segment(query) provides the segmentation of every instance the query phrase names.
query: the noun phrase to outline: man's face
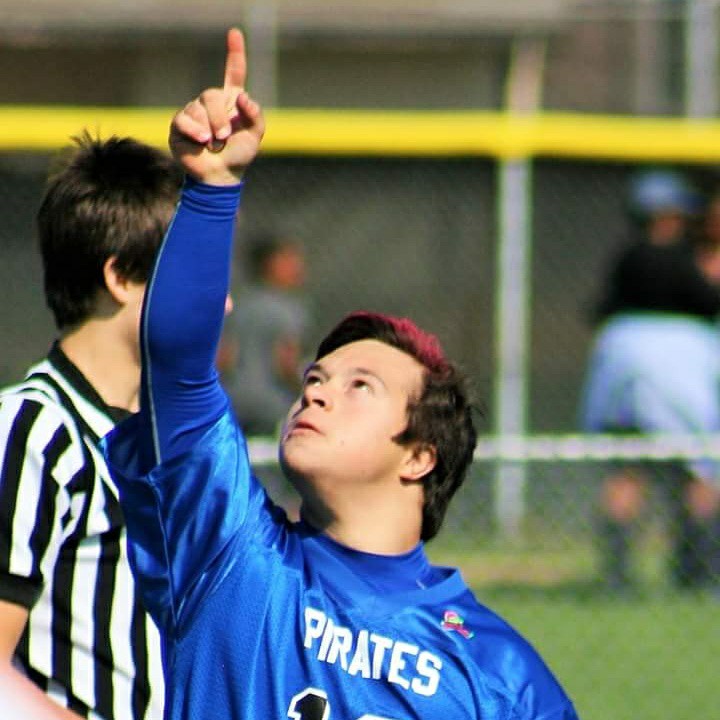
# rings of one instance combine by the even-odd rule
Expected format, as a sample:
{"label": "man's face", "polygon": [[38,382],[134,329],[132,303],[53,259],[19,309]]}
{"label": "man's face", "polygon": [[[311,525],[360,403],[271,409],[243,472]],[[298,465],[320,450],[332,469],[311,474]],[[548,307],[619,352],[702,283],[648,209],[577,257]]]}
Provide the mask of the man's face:
{"label": "man's face", "polygon": [[363,483],[396,483],[402,475],[411,450],[400,446],[391,439],[406,428],[408,401],[420,394],[423,372],[421,364],[404,352],[376,340],[361,340],[341,347],[310,366],[305,375],[302,394],[290,409],[281,437],[281,460],[288,476],[303,494],[303,488],[309,485],[322,497],[331,488],[336,493],[340,484]]}

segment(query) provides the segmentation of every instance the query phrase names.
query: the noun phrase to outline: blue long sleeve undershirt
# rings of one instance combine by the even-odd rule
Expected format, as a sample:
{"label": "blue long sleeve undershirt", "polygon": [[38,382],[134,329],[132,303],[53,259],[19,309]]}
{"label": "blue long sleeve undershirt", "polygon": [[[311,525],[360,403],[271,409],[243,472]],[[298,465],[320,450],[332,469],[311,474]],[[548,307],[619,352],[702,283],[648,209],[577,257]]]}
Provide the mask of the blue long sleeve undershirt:
{"label": "blue long sleeve undershirt", "polygon": [[230,277],[231,257],[235,220],[241,197],[242,184],[226,187],[209,186],[187,178],[175,215],[160,249],[154,272],[148,284],[142,312],[140,335],[142,362],[140,424],[140,461],[145,471],[189,449],[196,441],[227,409],[228,399],[220,384],[215,365],[215,358],[222,327]]}

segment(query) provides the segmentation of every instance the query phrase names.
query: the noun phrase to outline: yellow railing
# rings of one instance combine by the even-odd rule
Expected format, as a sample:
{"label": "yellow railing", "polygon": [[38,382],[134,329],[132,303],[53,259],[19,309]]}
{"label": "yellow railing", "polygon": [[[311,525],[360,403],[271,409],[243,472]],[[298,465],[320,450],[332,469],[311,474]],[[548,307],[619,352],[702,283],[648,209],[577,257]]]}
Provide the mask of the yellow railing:
{"label": "yellow railing", "polygon": [[[263,151],[270,154],[385,156],[482,156],[503,159],[542,157],[650,162],[714,163],[720,161],[720,121],[672,118],[604,116],[545,112],[530,116],[515,116],[503,113],[468,111],[391,111],[312,109],[274,109],[267,112],[268,128]],[[102,135],[131,135],[157,146],[165,146],[172,108],[131,108],[0,105],[0,151],[53,151],[67,144],[70,137],[87,128]]]}

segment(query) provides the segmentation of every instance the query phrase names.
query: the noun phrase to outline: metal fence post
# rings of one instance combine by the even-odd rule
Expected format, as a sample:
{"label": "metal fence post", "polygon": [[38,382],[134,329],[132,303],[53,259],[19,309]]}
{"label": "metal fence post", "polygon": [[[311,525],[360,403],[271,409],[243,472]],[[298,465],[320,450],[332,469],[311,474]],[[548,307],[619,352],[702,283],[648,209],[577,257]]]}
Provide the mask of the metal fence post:
{"label": "metal fence post", "polygon": [[[500,159],[498,169],[498,224],[499,244],[497,257],[495,402],[496,432],[500,437],[526,435],[527,374],[528,352],[527,346],[531,244],[531,162],[528,157]],[[506,85],[506,107],[510,112],[522,115],[534,113],[540,105],[546,43],[545,38],[519,38],[514,42]],[[500,459],[495,465],[495,515],[498,528],[505,538],[520,540],[525,506],[526,465],[523,461],[508,461]]]}

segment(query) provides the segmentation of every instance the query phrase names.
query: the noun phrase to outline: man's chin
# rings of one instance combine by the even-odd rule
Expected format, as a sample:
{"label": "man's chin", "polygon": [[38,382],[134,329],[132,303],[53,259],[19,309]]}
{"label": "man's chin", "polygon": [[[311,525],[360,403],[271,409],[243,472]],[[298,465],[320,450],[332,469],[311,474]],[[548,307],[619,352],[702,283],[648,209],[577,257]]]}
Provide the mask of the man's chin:
{"label": "man's chin", "polygon": [[319,470],[314,453],[312,457],[303,448],[282,446],[278,456],[280,466],[286,478],[301,497],[313,495],[313,477],[317,476]]}
{"label": "man's chin", "polygon": [[279,463],[284,475],[294,488],[299,492],[302,486],[305,484],[304,479],[305,475],[302,470],[302,463],[296,458],[292,448],[287,448],[283,442],[278,457]]}

